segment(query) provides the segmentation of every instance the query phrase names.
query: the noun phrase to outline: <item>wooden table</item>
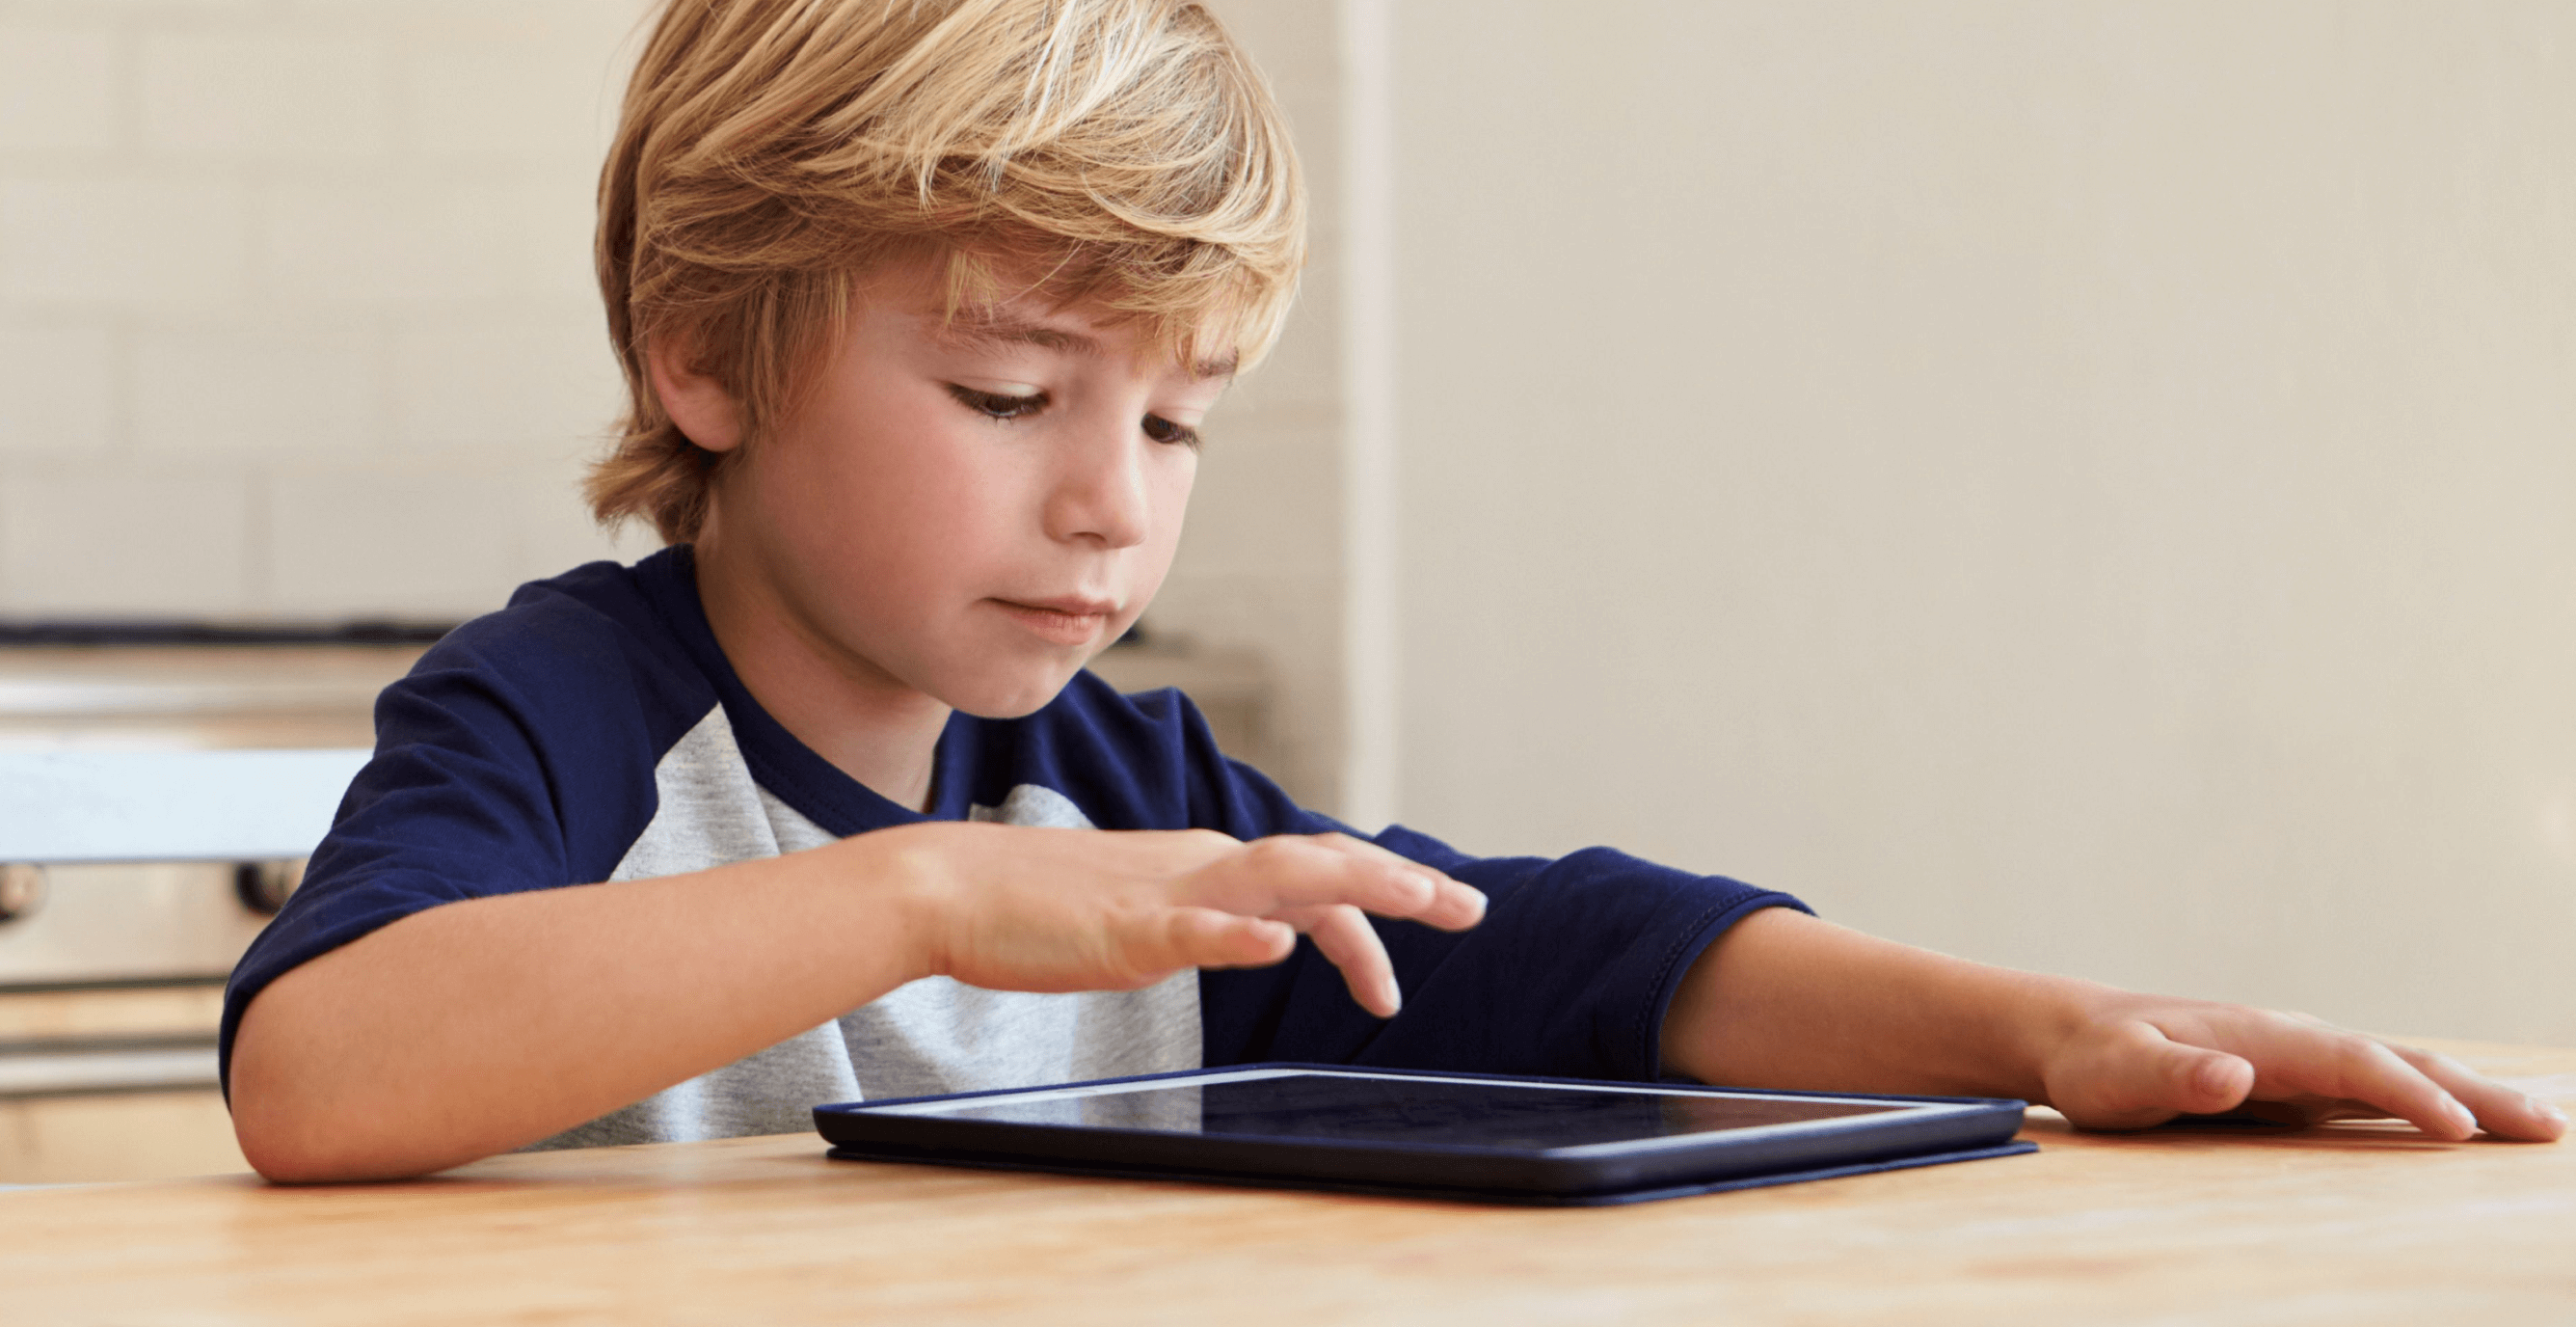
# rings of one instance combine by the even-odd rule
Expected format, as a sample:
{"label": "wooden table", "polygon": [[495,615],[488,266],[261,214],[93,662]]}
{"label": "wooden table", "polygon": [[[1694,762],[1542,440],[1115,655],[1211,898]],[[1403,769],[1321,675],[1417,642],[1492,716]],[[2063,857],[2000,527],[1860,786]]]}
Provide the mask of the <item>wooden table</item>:
{"label": "wooden table", "polygon": [[[447,1323],[1337,1323],[1514,1322],[2487,1324],[2576,1322],[2576,1146],[2428,1142],[2401,1126],[2355,1125],[2256,1136],[2187,1132],[2086,1136],[2034,1111],[2038,1155],[1610,1209],[1538,1210],[830,1162],[810,1135],[505,1157],[408,1184],[282,1190],[242,1177],[0,1193],[0,1322],[11,1324]],[[2576,1052],[2454,1045],[2453,1053],[2562,1101],[2576,1100]]]}

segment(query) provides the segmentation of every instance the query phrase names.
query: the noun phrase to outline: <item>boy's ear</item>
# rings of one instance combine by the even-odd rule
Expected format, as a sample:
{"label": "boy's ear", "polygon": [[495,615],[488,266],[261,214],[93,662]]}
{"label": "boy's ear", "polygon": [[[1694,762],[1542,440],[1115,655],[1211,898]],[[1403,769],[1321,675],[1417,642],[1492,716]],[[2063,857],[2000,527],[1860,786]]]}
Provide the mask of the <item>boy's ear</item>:
{"label": "boy's ear", "polygon": [[692,443],[711,452],[729,452],[742,441],[742,413],[738,403],[717,379],[696,367],[695,348],[683,337],[656,337],[646,347],[647,366],[654,392],[671,420]]}

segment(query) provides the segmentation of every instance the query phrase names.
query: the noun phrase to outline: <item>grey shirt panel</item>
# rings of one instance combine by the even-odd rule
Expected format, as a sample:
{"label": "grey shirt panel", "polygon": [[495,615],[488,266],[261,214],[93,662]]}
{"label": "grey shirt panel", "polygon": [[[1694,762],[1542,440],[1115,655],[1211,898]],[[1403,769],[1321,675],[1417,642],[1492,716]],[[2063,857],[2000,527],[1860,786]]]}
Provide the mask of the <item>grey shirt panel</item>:
{"label": "grey shirt panel", "polygon": [[[535,1144],[535,1149],[691,1140],[809,1130],[812,1106],[833,1102],[1012,1087],[1198,1068],[1202,1055],[1197,973],[1185,971],[1142,991],[1049,994],[983,990],[940,977],[914,981],[839,1018]],[[656,767],[658,811],[610,876],[612,882],[668,876],[826,845],[834,837],[754,782],[720,705],[670,749]],[[973,807],[972,820],[1091,829],[1079,807],[1057,790],[1022,783],[996,807]]]}

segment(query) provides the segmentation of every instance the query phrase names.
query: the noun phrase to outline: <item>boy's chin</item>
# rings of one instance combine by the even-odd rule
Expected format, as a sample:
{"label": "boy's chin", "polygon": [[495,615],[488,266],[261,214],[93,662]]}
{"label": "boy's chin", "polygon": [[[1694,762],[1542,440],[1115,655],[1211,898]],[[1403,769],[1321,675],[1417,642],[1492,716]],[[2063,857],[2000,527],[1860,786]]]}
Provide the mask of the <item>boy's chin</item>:
{"label": "boy's chin", "polygon": [[977,718],[999,720],[1023,718],[1042,709],[1056,698],[1070,681],[1075,669],[1033,677],[980,679],[939,697],[953,709]]}

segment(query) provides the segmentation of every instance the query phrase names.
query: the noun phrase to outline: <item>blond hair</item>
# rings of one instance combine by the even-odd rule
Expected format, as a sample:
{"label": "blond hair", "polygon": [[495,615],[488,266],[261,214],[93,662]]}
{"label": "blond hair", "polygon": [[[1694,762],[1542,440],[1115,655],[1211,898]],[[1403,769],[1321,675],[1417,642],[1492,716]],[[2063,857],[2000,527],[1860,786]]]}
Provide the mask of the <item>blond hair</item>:
{"label": "blond hair", "polygon": [[601,182],[596,264],[630,398],[613,451],[593,467],[584,489],[604,525],[642,516],[670,543],[695,537],[714,475],[733,456],[700,450],[675,427],[649,381],[646,346],[669,336],[738,402],[748,444],[786,412],[871,267],[918,253],[941,261],[951,310],[1020,293],[1001,284],[1036,274],[1036,292],[1144,328],[1152,346],[1182,354],[1212,336],[1251,363],[1276,339],[1303,259],[1303,190],[1283,120],[1262,78],[1203,6],[1183,0],[669,0],[633,75]]}

